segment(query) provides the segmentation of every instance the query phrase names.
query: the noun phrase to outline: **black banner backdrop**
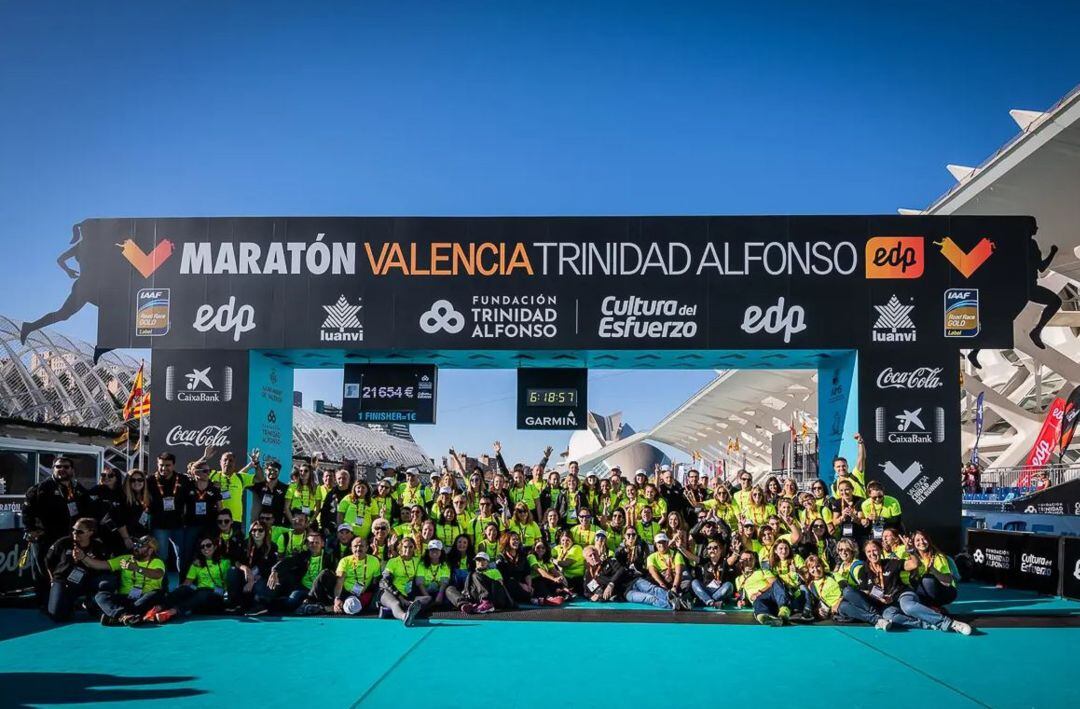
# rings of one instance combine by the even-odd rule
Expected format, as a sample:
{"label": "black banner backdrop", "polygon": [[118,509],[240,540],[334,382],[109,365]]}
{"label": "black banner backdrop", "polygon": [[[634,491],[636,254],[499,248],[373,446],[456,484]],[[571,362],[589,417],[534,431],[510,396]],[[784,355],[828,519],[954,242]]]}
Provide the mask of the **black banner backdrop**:
{"label": "black banner backdrop", "polygon": [[1062,537],[1062,595],[1071,598],[1080,599],[1080,538],[1070,537]]}
{"label": "black banner backdrop", "polygon": [[1023,498],[1010,502],[1008,508],[1013,511],[1032,514],[1067,515],[1080,515],[1080,480],[1073,480]]}
{"label": "black banner backdrop", "polygon": [[[98,347],[150,347],[157,351],[327,350],[407,359],[412,351],[476,350],[485,352],[576,351],[858,351],[859,424],[870,451],[868,477],[881,479],[903,503],[906,523],[929,528],[947,548],[959,544],[959,349],[1012,347],[1012,321],[1026,303],[1035,264],[1029,255],[1036,223],[1029,217],[830,216],[820,217],[699,217],[509,218],[243,218],[91,219],[80,224],[81,241],[74,247],[81,274],[64,306],[26,326],[31,330],[64,319],[88,302],[99,306]],[[173,409],[195,410],[189,402],[158,399],[160,357],[155,359],[154,444],[178,424],[185,431],[195,424]],[[240,418],[229,424],[208,417],[201,425],[246,426]]]}
{"label": "black banner backdrop", "polygon": [[1002,532],[986,530],[970,530],[968,534],[968,549],[974,561],[974,578],[987,583],[1001,584],[1007,587],[1028,590],[1051,595],[1058,594],[1061,571],[1059,543],[1061,538],[1056,536],[1014,532]]}
{"label": "black banner backdrop", "polygon": [[[189,463],[199,458],[207,447],[215,447],[219,452],[233,451],[240,466],[245,465],[247,445],[249,354],[237,351],[166,350],[155,352],[153,360],[151,448],[148,464],[152,473],[156,468],[156,455],[167,449],[177,455],[177,469],[183,471]],[[219,460],[211,459],[211,468],[219,468]]]}

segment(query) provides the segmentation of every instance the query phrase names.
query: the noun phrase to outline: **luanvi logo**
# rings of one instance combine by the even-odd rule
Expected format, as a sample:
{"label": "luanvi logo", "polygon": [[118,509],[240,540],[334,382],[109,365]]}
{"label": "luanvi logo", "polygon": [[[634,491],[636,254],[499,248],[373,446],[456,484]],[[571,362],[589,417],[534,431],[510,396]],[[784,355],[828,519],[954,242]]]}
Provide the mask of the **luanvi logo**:
{"label": "luanvi logo", "polygon": [[341,295],[334,305],[323,305],[326,315],[320,331],[320,341],[327,342],[356,342],[363,341],[363,326],[358,315],[362,307],[360,300],[355,305],[351,304],[345,296]]}
{"label": "luanvi logo", "polygon": [[433,334],[444,331],[450,334],[460,333],[465,328],[465,320],[463,315],[455,309],[452,303],[444,298],[434,302],[429,310],[421,314],[419,321],[420,328],[427,334]]}
{"label": "luanvi logo", "polygon": [[744,313],[741,329],[748,334],[754,334],[763,331],[769,334],[783,333],[783,340],[785,344],[790,343],[792,335],[802,332],[806,329],[805,320],[805,311],[801,306],[795,305],[785,309],[785,298],[781,296],[775,304],[763,309],[756,305],[749,306]]}
{"label": "luanvi logo", "polygon": [[967,279],[974,274],[992,254],[995,248],[994,243],[985,237],[980,240],[970,251],[966,252],[948,237],[944,237],[943,241],[934,243],[939,246],[944,257]]}
{"label": "luanvi logo", "polygon": [[130,238],[118,245],[121,249],[121,255],[145,278],[149,278],[173,253],[173,243],[168,239],[162,239],[149,253],[145,252]]}
{"label": "luanvi logo", "polygon": [[178,386],[177,378],[178,368],[174,365],[168,365],[166,369],[165,388],[165,397],[167,401],[176,401],[188,403],[218,403],[231,401],[233,394],[233,372],[231,366],[221,367],[217,383],[211,379],[212,365],[201,369],[196,367],[183,375],[185,381],[182,386]]}
{"label": "luanvi logo", "polygon": [[911,316],[914,307],[913,303],[903,304],[894,293],[885,305],[875,305],[874,307],[878,314],[872,330],[872,341],[877,342],[914,342],[917,338],[916,328]]}
{"label": "luanvi logo", "polygon": [[[944,407],[901,409],[899,413],[887,411],[885,407],[876,407],[875,412],[875,440],[879,443],[942,443],[945,439]],[[933,416],[925,424],[923,420],[924,416]]]}
{"label": "luanvi logo", "polygon": [[869,238],[865,251],[866,263],[866,279],[912,279],[921,277],[924,270],[924,238],[920,236],[902,236],[888,237],[881,236]]}

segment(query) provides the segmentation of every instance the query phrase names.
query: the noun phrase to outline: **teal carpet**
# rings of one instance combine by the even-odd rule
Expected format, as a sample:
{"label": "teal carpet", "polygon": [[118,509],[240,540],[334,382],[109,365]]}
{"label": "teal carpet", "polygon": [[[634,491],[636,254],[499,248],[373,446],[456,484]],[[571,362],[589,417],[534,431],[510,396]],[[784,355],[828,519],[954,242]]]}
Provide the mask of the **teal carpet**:
{"label": "teal carpet", "polygon": [[[1080,683],[1075,682],[1075,649],[1080,646],[1080,628],[990,627],[973,638],[927,631],[881,633],[864,626],[765,628],[756,626],[646,623],[495,622],[495,617],[437,620],[408,629],[393,621],[323,618],[198,619],[161,627],[107,628],[86,621],[57,627],[32,610],[0,610],[0,707],[99,705],[136,708],[155,700],[162,707],[318,706],[323,707],[480,707],[498,704],[524,709],[602,708],[632,698],[651,707],[703,707],[715,705],[769,707],[775,701],[793,700],[798,707],[859,707],[885,707],[914,703],[927,707],[1080,707]],[[991,617],[1038,615],[1067,617],[1080,614],[1080,603],[988,588],[968,587],[953,612]]]}

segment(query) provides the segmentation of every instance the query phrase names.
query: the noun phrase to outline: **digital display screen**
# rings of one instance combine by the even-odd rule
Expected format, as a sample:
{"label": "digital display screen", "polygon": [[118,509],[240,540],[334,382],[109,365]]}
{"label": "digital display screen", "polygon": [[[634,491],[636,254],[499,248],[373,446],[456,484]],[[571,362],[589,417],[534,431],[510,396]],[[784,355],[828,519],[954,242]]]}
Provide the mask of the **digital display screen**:
{"label": "digital display screen", "polygon": [[342,420],[346,422],[375,423],[435,423],[437,372],[435,365],[400,365],[370,364],[366,365],[346,365],[345,370],[342,406]]}
{"label": "digital display screen", "polygon": [[518,368],[517,422],[519,430],[582,430],[588,427],[588,370],[584,368]]}
{"label": "digital display screen", "polygon": [[578,400],[578,393],[577,389],[565,388],[530,388],[526,390],[526,405],[531,406],[564,406],[573,407],[577,406]]}

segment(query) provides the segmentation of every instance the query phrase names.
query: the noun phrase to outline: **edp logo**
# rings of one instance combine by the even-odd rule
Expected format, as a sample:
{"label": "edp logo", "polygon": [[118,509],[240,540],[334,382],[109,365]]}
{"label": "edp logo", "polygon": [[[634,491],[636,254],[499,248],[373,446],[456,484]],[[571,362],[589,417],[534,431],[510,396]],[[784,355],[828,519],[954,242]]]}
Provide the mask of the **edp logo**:
{"label": "edp logo", "polygon": [[769,334],[783,333],[783,339],[784,343],[790,343],[791,336],[805,330],[805,310],[800,306],[795,305],[785,310],[785,297],[780,297],[776,304],[763,309],[755,305],[749,306],[745,311],[741,329],[748,334],[754,334],[763,331]]}
{"label": "edp logo", "polygon": [[197,331],[205,333],[212,329],[224,333],[232,332],[234,342],[238,342],[242,334],[255,328],[253,305],[244,305],[236,308],[236,296],[230,296],[228,302],[216,309],[207,303],[198,308],[193,326]]}

